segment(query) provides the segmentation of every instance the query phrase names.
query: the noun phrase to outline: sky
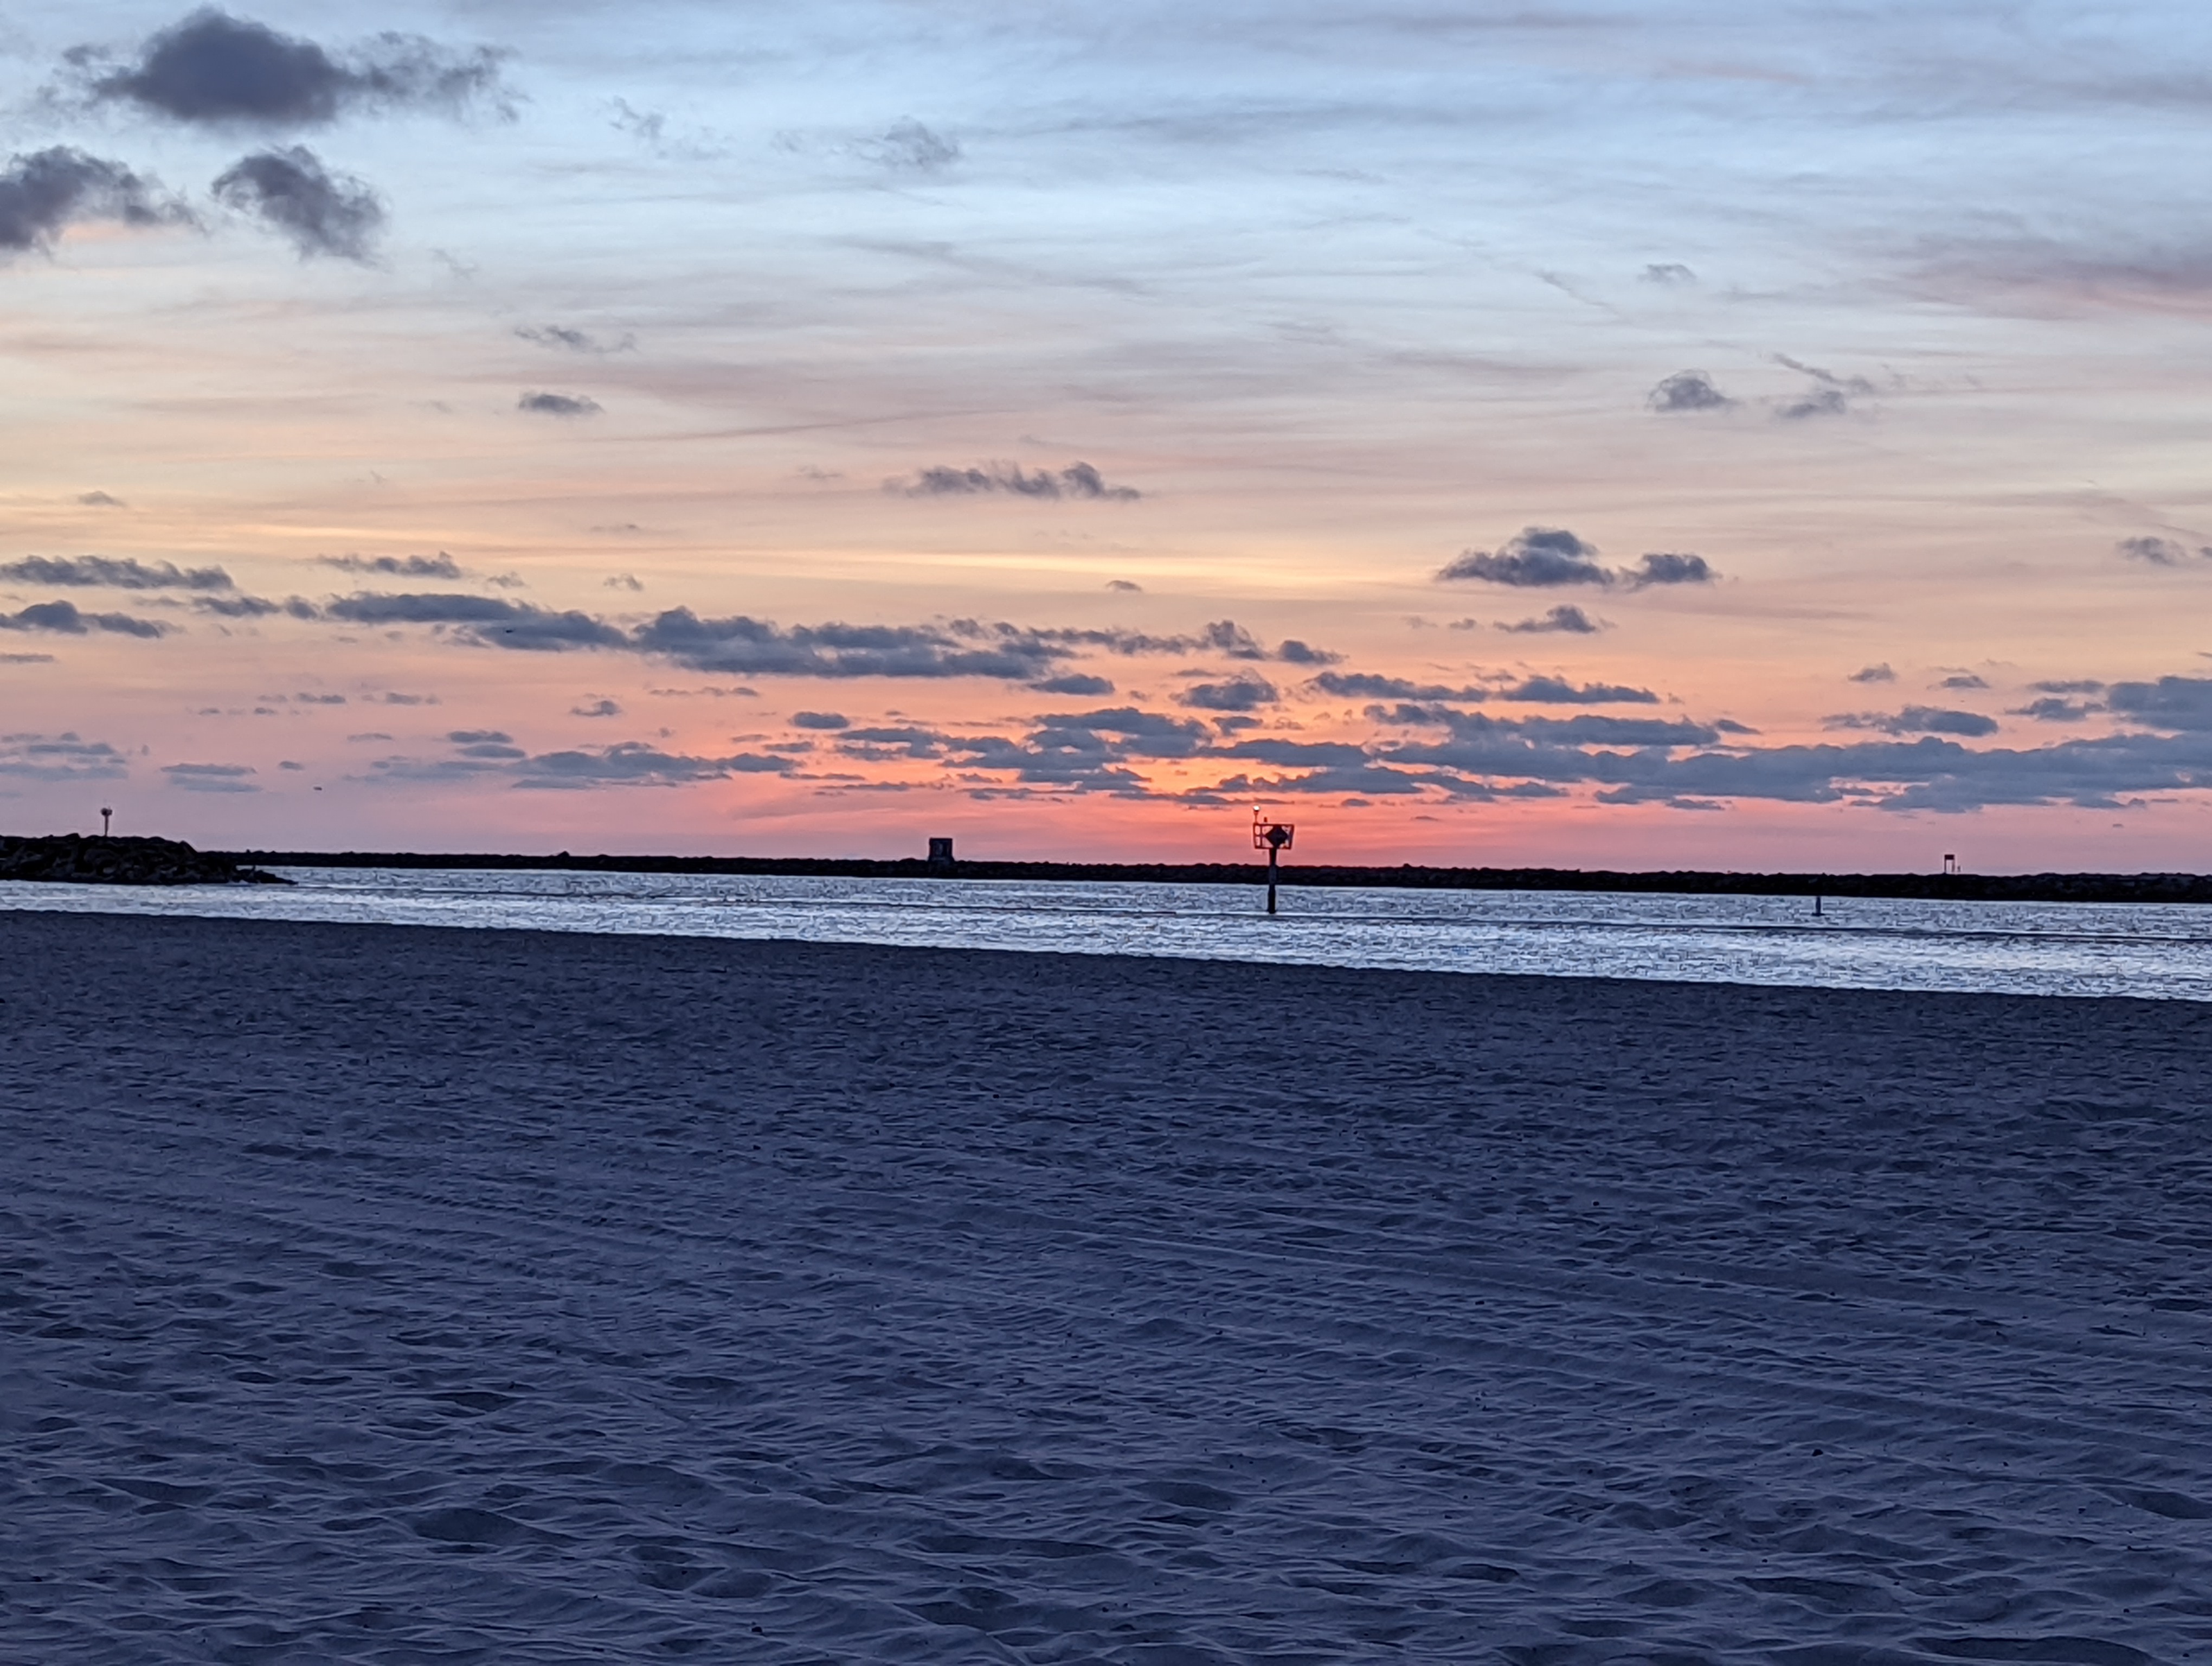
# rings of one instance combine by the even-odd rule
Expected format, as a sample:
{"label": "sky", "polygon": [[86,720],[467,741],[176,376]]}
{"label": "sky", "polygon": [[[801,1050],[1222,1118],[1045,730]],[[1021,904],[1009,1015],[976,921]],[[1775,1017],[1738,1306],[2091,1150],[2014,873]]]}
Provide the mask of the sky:
{"label": "sky", "polygon": [[2212,825],[2212,521],[2204,446],[2212,287],[2212,16],[2189,6],[1343,3],[501,3],[192,9],[99,1],[0,17],[0,830],[157,832],[218,848],[917,855],[933,834],[978,857],[1248,860],[1253,804],[1298,825],[1294,860],[1781,869],[2203,869]]}

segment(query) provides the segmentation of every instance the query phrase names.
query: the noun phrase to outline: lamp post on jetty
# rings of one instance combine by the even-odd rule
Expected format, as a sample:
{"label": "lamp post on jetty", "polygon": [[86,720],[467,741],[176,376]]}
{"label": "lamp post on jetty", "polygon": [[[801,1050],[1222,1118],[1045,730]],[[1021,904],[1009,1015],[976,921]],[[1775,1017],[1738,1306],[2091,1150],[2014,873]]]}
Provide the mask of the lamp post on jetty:
{"label": "lamp post on jetty", "polygon": [[103,806],[100,812],[103,819],[103,838],[110,836],[112,811],[111,807]]}
{"label": "lamp post on jetty", "polygon": [[1253,838],[1255,848],[1266,850],[1267,856],[1267,911],[1271,917],[1277,913],[1277,893],[1279,854],[1292,845],[1295,830],[1292,824],[1271,821],[1265,817],[1261,806],[1254,808]]}

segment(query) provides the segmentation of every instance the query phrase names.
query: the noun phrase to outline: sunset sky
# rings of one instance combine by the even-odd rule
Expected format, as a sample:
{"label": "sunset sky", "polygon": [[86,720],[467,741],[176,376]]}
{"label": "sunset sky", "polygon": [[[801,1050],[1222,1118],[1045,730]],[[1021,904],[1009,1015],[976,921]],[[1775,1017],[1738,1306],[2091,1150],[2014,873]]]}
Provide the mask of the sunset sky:
{"label": "sunset sky", "polygon": [[206,10],[95,3],[1,13],[0,831],[158,831],[220,847],[908,854],[945,833],[967,854],[1244,860],[1255,798],[1296,820],[1305,859],[1845,869],[2204,868],[2212,843],[2212,14],[2191,6],[1328,3],[496,3]]}

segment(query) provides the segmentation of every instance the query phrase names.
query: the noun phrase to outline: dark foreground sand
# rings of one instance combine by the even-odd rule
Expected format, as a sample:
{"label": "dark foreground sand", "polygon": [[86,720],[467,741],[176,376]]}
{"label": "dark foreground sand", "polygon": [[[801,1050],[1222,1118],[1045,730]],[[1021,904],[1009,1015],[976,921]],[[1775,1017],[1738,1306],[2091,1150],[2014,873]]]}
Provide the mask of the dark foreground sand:
{"label": "dark foreground sand", "polygon": [[2212,1009],[2192,1006],[1539,981],[826,946],[0,914],[0,1660],[10,1662],[2174,1662],[2212,1657]]}

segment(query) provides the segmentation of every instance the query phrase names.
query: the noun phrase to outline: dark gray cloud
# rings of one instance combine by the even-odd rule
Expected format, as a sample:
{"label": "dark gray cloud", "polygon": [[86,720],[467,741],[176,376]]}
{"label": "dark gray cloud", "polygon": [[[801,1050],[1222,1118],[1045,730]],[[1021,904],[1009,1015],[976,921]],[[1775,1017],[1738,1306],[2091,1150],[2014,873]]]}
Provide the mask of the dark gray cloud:
{"label": "dark gray cloud", "polygon": [[86,507],[121,508],[128,507],[124,501],[103,490],[97,489],[80,494],[75,501],[79,504]]}
{"label": "dark gray cloud", "polygon": [[1663,750],[1713,745],[1719,738],[1717,727],[1687,719],[1630,717],[1603,714],[1579,714],[1571,717],[1534,717],[1514,720],[1489,718],[1480,714],[1458,714],[1448,726],[1463,735],[1478,718],[1492,732],[1509,732],[1528,741],[1548,746],[1659,748]]}
{"label": "dark gray cloud", "polygon": [[1071,672],[1038,680],[1029,685],[1039,691],[1081,697],[1096,697],[1113,695],[1116,687],[1110,679],[1091,673]]}
{"label": "dark gray cloud", "polygon": [[[1634,802],[1751,797],[1827,803],[1847,796],[1843,785],[1869,769],[1886,782],[1899,779],[1905,762],[1930,764],[1917,780],[1950,773],[1955,757],[1972,757],[1953,742],[1881,743],[1873,747],[1783,748],[1768,751],[1696,751],[1679,757],[1681,749],[1711,747],[1719,738],[1715,728],[1680,721],[1582,715],[1569,719],[1498,719],[1484,714],[1408,708],[1395,714],[1401,721],[1445,727],[1450,733],[1443,741],[1387,746],[1377,754],[1395,766],[1419,766],[1451,779],[1438,784],[1456,795],[1474,788],[1496,793],[1534,781],[1553,787],[1595,785],[1610,802]],[[1944,748],[1942,760],[1931,763],[1921,748]]]}
{"label": "dark gray cloud", "polygon": [[1310,681],[1309,687],[1341,697],[1412,701],[1442,701],[1480,702],[1490,698],[1492,691],[1486,687],[1418,684],[1407,679],[1372,673],[1323,672]]}
{"label": "dark gray cloud", "polygon": [[1647,396],[1647,405],[1655,411],[1668,414],[1717,410],[1733,407],[1737,402],[1721,392],[1704,371],[1686,370],[1665,377]]}
{"label": "dark gray cloud", "polygon": [[[1280,735],[1223,740],[1200,722],[1126,708],[1042,719],[1021,735],[957,735],[918,727],[846,730],[836,744],[855,759],[930,761],[979,798],[1073,792],[1228,803],[1256,792],[1312,796],[1438,796],[1478,801],[1555,797],[1580,787],[1610,804],[1652,803],[1707,811],[1736,800],[1850,804],[1886,811],[1963,812],[1987,806],[2059,803],[2110,809],[2140,793],[2212,788],[2212,678],[2176,678],[2118,685],[2118,704],[2143,724],[2178,733],[2127,733],[2030,748],[1972,750],[1938,727],[1995,728],[1978,714],[1913,711],[1869,721],[1915,733],[1911,738],[1761,748],[1744,744],[1742,725],[1649,715],[1497,716],[1435,702],[1371,708],[1386,732],[1368,741],[1308,741]],[[1279,773],[1237,775],[1212,787],[1167,793],[1147,785],[1142,768],[1149,760],[1200,758],[1246,762]],[[1327,678],[1350,687],[1355,674],[1329,672]]]}
{"label": "dark gray cloud", "polygon": [[1136,582],[1120,579],[1108,581],[1104,587],[1110,591],[1136,593],[1141,593],[1143,587]]}
{"label": "dark gray cloud", "polygon": [[1285,795],[1349,795],[1362,799],[1419,794],[1431,780],[1371,763],[1355,766],[1316,766],[1306,775],[1293,776],[1234,775],[1210,791],[1187,795],[1198,801],[1227,803]]}
{"label": "dark gray cloud", "polygon": [[1011,775],[1014,787],[973,787],[977,796],[990,797],[1037,792],[1097,793],[1136,798],[1152,796],[1131,763],[1193,757],[1208,751],[1212,738],[1206,723],[1129,708],[1115,708],[1039,718],[1027,734],[1018,738],[995,735],[957,736],[921,729],[857,730],[840,738],[840,750],[864,761],[914,758],[935,760],[957,773],[996,772]]}
{"label": "dark gray cloud", "polygon": [[0,653],[0,664],[12,665],[49,664],[55,662],[55,656],[50,654],[40,653]]}
{"label": "dark gray cloud", "polygon": [[46,781],[58,781],[119,779],[128,775],[128,763],[116,749],[104,742],[85,742],[74,731],[51,737],[37,733],[0,734],[0,775]]}
{"label": "dark gray cloud", "polygon": [[884,167],[899,172],[926,174],[941,172],[959,160],[963,153],[957,140],[937,132],[919,121],[909,118],[902,119],[862,147],[864,153]]}
{"label": "dark gray cloud", "polygon": [[461,757],[493,763],[503,763],[520,760],[528,756],[524,750],[513,745],[510,739],[502,734],[479,739],[464,740],[459,736],[453,737],[457,744],[457,755]]}
{"label": "dark gray cloud", "polygon": [[1208,623],[1196,636],[1158,638],[1133,635],[1127,639],[1143,645],[1140,648],[1119,650],[1172,653],[1214,652],[1233,660],[1257,662],[1273,660],[1304,666],[1337,664],[1343,657],[1340,654],[1311,646],[1297,639],[1286,639],[1272,653],[1249,630],[1231,620],[1224,619]]}
{"label": "dark gray cloud", "polygon": [[1558,677],[1535,676],[1498,693],[1498,699],[1516,702],[1571,704],[1658,704],[1658,696],[1649,690],[1601,683],[1577,685]]}
{"label": "dark gray cloud", "polygon": [[2112,684],[2106,693],[2111,710],[2140,723],[2166,729],[2212,733],[2212,679],[2167,675],[2154,683],[2123,682]]}
{"label": "dark gray cloud", "polygon": [[1111,628],[1036,628],[962,618],[920,625],[781,625],[749,617],[703,617],[685,606],[665,610],[641,623],[629,626],[589,614],[460,593],[362,593],[331,601],[320,616],[341,623],[370,625],[423,624],[447,629],[456,641],[478,646],[547,651],[592,648],[651,654],[702,672],[821,678],[940,678],[980,677],[1030,685],[1040,691],[1092,697],[1112,693],[1112,682],[1067,663],[1086,650],[1126,656],[1221,654],[1231,659],[1327,665],[1339,656],[1292,641],[1272,651],[1231,619],[1214,622],[1195,635],[1162,636]]}
{"label": "dark gray cloud", "polygon": [[1544,615],[1512,623],[1500,623],[1494,628],[1502,631],[1518,634],[1558,633],[1579,634],[1595,634],[1608,628],[1605,622],[1595,619],[1580,607],[1571,605],[1560,605],[1549,609]]}
{"label": "dark gray cloud", "polygon": [[428,760],[403,755],[377,758],[369,766],[370,774],[362,779],[374,784],[475,782],[505,773],[508,766],[500,763],[462,756]]}
{"label": "dark gray cloud", "polygon": [[441,550],[434,555],[387,556],[368,557],[356,554],[317,556],[319,562],[349,573],[457,581],[467,576],[449,553]]}
{"label": "dark gray cloud", "polygon": [[623,715],[623,708],[611,698],[599,697],[588,700],[570,709],[570,715],[586,718],[611,718]]}
{"label": "dark gray cloud", "polygon": [[31,605],[13,614],[0,612],[0,630],[33,631],[79,635],[96,631],[152,640],[171,634],[174,627],[161,622],[115,612],[91,613],[80,611],[71,602],[59,600]]}
{"label": "dark gray cloud", "polygon": [[[1528,526],[1495,551],[1468,550],[1434,576],[1440,582],[1472,580],[1520,587],[1553,587],[1577,585],[1607,587],[1621,581],[1631,587],[1711,582],[1717,576],[1702,556],[1684,552],[1652,552],[1644,555],[1634,568],[1613,570],[1601,564],[1598,548],[1566,529]],[[1519,629],[1545,629],[1530,621]]]}
{"label": "dark gray cloud", "polygon": [[701,617],[687,607],[665,611],[632,634],[632,645],[700,671],[747,675],[789,675],[836,678],[861,677],[934,678],[975,676],[1026,683],[1053,674],[1072,649],[1036,632],[1006,625],[986,627],[957,622],[949,627],[839,624],[786,627],[743,616],[719,619]]}
{"label": "dark gray cloud", "polygon": [[2145,535],[2121,539],[2116,546],[2117,552],[2125,558],[2160,566],[2176,567],[2199,559],[2212,559],[2212,547],[2191,547],[2166,537]]}
{"label": "dark gray cloud", "polygon": [[463,593],[359,593],[331,601],[324,611],[329,619],[367,625],[427,624],[457,628],[463,639],[481,644],[515,649],[556,651],[580,648],[623,648],[630,640],[617,628],[577,611],[556,611],[520,603]]}
{"label": "dark gray cloud", "polygon": [[69,147],[56,147],[14,157],[0,173],[0,252],[20,252],[47,248],[69,225],[94,222],[110,222],[137,227],[189,223],[191,216],[181,205],[158,197],[155,185],[122,165]]}
{"label": "dark gray cloud", "polygon": [[370,264],[375,257],[374,245],[385,223],[385,209],[376,192],[361,179],[330,172],[314,154],[303,147],[295,146],[244,156],[213,181],[213,194],[228,206],[252,216],[289,240],[301,259],[326,255]]}
{"label": "dark gray cloud", "polygon": [[2034,690],[2043,693],[2066,695],[2077,694],[2097,694],[2104,692],[2106,685],[2101,681],[2092,679],[2057,679],[2038,681],[2030,685]]}
{"label": "dark gray cloud", "polygon": [[1648,264],[1638,276],[1640,281],[1667,286],[1688,284],[1696,283],[1696,275],[1690,266],[1679,263],[1669,262]]}
{"label": "dark gray cloud", "polygon": [[516,409],[526,412],[562,418],[580,418],[599,414],[603,409],[596,401],[586,396],[550,392],[531,391],[520,395]]}
{"label": "dark gray cloud", "polygon": [[1176,696],[1176,702],[1192,709],[1228,713],[1245,713],[1279,702],[1280,693],[1274,684],[1248,671],[1220,682],[1194,684]]}
{"label": "dark gray cloud", "polygon": [[1592,704],[1656,704],[1659,697],[1648,689],[1604,684],[1577,684],[1555,676],[1532,676],[1499,688],[1416,684],[1408,680],[1371,674],[1328,672],[1314,678],[1309,685],[1323,692],[1349,696],[1421,702],[1480,703],[1493,698],[1519,703]]}
{"label": "dark gray cloud", "polygon": [[[826,745],[856,763],[915,762],[934,765],[947,781],[982,800],[1077,793],[1225,803],[1254,793],[1510,801],[1590,790],[1600,801],[1710,809],[1736,800],[1850,804],[1887,811],[1966,811],[1988,805],[2062,803],[2111,809],[2128,795],[2212,787],[2212,678],[2169,678],[2118,686],[2120,702],[2145,725],[2176,733],[2125,733],[2025,749],[1972,750],[1926,724],[1913,738],[1760,748],[1745,744],[1741,724],[1598,713],[1500,717],[1440,702],[1370,708],[1384,731],[1366,742],[1224,735],[1205,721],[1124,707],[1037,717],[1020,733],[960,734],[913,724],[823,729]],[[798,763],[770,752],[694,758],[634,742],[605,749],[530,756],[498,731],[453,731],[449,757],[380,761],[371,779],[447,781],[502,778],[532,787],[679,784],[745,773],[793,774]],[[1238,774],[1212,787],[1165,792],[1147,783],[1147,763],[1197,759],[1254,763],[1280,774]],[[1922,721],[1911,712],[1868,721],[1905,731]],[[1935,713],[1937,721],[1995,725],[1974,714]],[[848,777],[811,776],[833,787]],[[1350,673],[1322,673],[1348,684]]]}
{"label": "dark gray cloud", "polygon": [[615,342],[604,342],[579,329],[553,325],[540,326],[516,326],[514,336],[536,344],[581,354],[599,356],[635,350],[635,337],[627,333]]}
{"label": "dark gray cloud", "polygon": [[473,102],[498,98],[498,56],[485,48],[458,53],[422,38],[386,33],[343,54],[208,7],[150,37],[134,62],[100,74],[100,54],[84,47],[70,55],[74,64],[88,74],[91,97],[192,125],[283,128],[326,125],[348,112],[413,108],[458,112]]}
{"label": "dark gray cloud", "polygon": [[1845,714],[1826,719],[1826,726],[1832,728],[1873,730],[1893,735],[1936,734],[1978,738],[1995,733],[2000,727],[1995,720],[1977,713],[1912,704],[1894,714]]}
{"label": "dark gray cloud", "polygon": [[267,617],[280,614],[305,621],[323,617],[322,611],[303,599],[295,596],[282,603],[260,597],[241,595],[203,595],[193,598],[192,605],[196,610],[228,618],[244,619]]}
{"label": "dark gray cloud", "polygon": [[1818,387],[1778,406],[1778,415],[1784,419],[1795,421],[1849,414],[1850,408],[1846,396],[1835,387]]}
{"label": "dark gray cloud", "polygon": [[230,575],[221,567],[180,569],[168,560],[144,563],[137,559],[100,556],[49,557],[32,556],[0,564],[0,581],[64,587],[106,587],[139,591],[176,589],[201,592],[229,591],[234,587]]}
{"label": "dark gray cloud", "polygon": [[1001,737],[974,737],[946,742],[948,760],[971,770],[1011,770],[1020,786],[1133,796],[1152,796],[1129,763],[1198,757],[1212,745],[1212,736],[1199,719],[1149,713],[1130,705],[1041,718],[1020,742]]}
{"label": "dark gray cloud", "polygon": [[824,625],[784,627],[750,617],[702,618],[687,608],[669,609],[629,634],[629,645],[702,671],[751,675],[920,678],[988,677],[1068,694],[1104,692],[1104,680],[1066,671],[1064,663],[1083,649],[1095,649],[1125,656],[1218,652],[1233,659],[1260,660],[1278,658],[1234,621],[1216,621],[1196,635],[1158,636],[1114,629],[1037,628],[958,619],[933,625]]}
{"label": "dark gray cloud", "polygon": [[916,727],[877,726],[850,729],[839,736],[839,749],[850,757],[877,763],[898,758],[931,759],[945,757],[951,739],[941,732]]}
{"label": "dark gray cloud", "polygon": [[250,766],[232,764],[184,763],[162,767],[162,771],[172,787],[198,793],[250,793],[263,790],[248,778],[258,773]]}
{"label": "dark gray cloud", "polygon": [[2106,709],[2100,702],[2070,701],[2062,696],[2046,696],[2032,701],[2023,708],[2009,708],[2009,714],[2022,716],[2039,721],[2054,723],[2073,723],[2085,721],[2089,715]]}
{"label": "dark gray cloud", "polygon": [[820,731],[842,731],[851,727],[850,720],[842,714],[810,711],[799,711],[793,714],[791,720],[793,726],[800,728]]}
{"label": "dark gray cloud", "polygon": [[1868,666],[1849,675],[1847,680],[1858,684],[1885,684],[1895,681],[1896,674],[1887,663],[1884,662]]}
{"label": "dark gray cloud", "polygon": [[1267,650],[1249,631],[1230,619],[1209,623],[1200,635],[1200,645],[1233,659],[1249,660],[1264,660],[1268,657]]}
{"label": "dark gray cloud", "polygon": [[1015,463],[993,463],[976,467],[933,466],[921,470],[911,477],[887,482],[886,489],[912,496],[936,496],[1005,494],[1030,498],[1134,502],[1143,495],[1134,488],[1108,483],[1097,468],[1085,462],[1077,461],[1058,471],[1042,470],[1031,474]]}
{"label": "dark gray cloud", "polygon": [[1213,750],[1216,756],[1250,760],[1283,768],[1335,769],[1360,769],[1370,764],[1373,757],[1365,747],[1352,742],[1305,742],[1285,738],[1267,738],[1239,742]]}
{"label": "dark gray cloud", "polygon": [[1637,568],[1625,571],[1622,575],[1632,587],[1711,583],[1717,575],[1702,556],[1683,552],[1647,552],[1641,556]]}
{"label": "dark gray cloud", "polygon": [[1545,587],[1585,584],[1608,586],[1614,581],[1614,575],[1598,562],[1596,548],[1566,529],[1528,526],[1495,551],[1468,550],[1435,575],[1438,582],[1472,580],[1522,587]]}
{"label": "dark gray cloud", "polygon": [[602,749],[563,751],[532,756],[518,767],[517,787],[578,790],[610,787],[679,786],[747,774],[788,774],[795,766],[792,758],[743,752],[719,757],[667,753],[644,742],[621,742]]}
{"label": "dark gray cloud", "polygon": [[1968,691],[1987,690],[1990,685],[1985,679],[1977,674],[1967,672],[1958,672],[1945,676],[1936,686],[1945,690]]}

